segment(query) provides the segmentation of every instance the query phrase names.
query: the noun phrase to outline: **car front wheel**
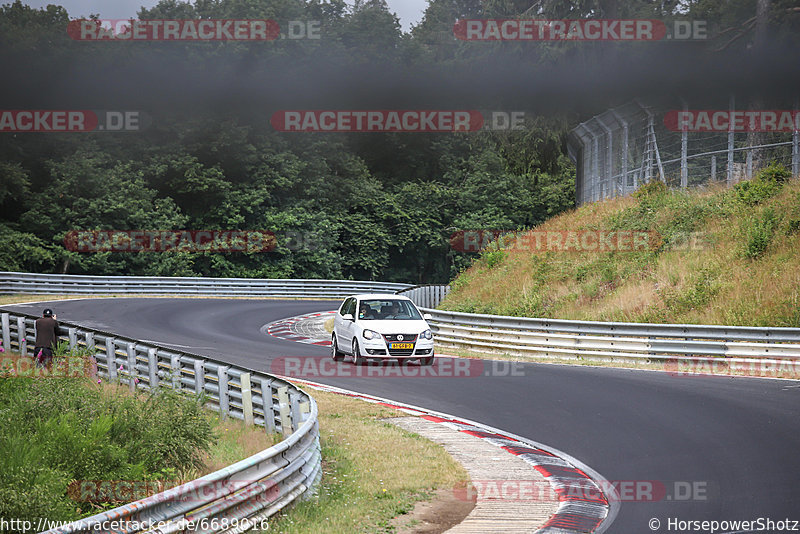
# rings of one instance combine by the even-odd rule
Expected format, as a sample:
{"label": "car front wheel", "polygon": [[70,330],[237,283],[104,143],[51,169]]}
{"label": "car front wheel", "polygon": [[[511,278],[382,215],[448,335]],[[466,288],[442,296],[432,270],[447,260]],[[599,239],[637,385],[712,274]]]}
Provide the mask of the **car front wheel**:
{"label": "car front wheel", "polygon": [[331,345],[331,355],[333,360],[338,362],[343,360],[345,355],[338,348],[337,340],[335,335],[333,335]]}
{"label": "car front wheel", "polygon": [[419,363],[420,361],[420,365],[425,366],[429,366],[433,364],[434,362],[434,357],[432,354],[431,356],[424,358],[420,358]]}
{"label": "car front wheel", "polygon": [[352,347],[353,351],[353,363],[356,365],[363,365],[366,363],[366,359],[360,354],[360,349],[358,343],[354,338]]}

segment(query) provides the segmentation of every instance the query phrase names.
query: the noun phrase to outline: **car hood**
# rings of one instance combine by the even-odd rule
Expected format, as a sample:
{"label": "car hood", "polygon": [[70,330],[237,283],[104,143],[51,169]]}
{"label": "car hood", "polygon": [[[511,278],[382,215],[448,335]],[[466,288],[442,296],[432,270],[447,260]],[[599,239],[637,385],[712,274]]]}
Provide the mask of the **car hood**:
{"label": "car hood", "polygon": [[376,331],[382,334],[419,334],[430,327],[425,320],[360,320],[359,324],[362,328]]}

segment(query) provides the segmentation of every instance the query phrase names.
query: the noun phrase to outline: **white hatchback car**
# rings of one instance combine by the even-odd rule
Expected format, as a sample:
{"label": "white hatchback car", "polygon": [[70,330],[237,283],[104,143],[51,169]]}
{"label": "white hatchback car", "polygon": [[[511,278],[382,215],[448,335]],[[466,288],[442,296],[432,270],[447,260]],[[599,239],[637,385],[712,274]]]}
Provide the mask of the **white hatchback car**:
{"label": "white hatchback car", "polygon": [[336,361],[342,361],[347,354],[351,355],[355,364],[360,365],[371,359],[390,359],[403,360],[418,359],[422,365],[431,365],[434,360],[434,344],[432,332],[426,320],[432,317],[428,314],[422,315],[410,299],[398,295],[384,294],[366,294],[352,296],[345,299],[335,316],[332,337],[332,358]]}

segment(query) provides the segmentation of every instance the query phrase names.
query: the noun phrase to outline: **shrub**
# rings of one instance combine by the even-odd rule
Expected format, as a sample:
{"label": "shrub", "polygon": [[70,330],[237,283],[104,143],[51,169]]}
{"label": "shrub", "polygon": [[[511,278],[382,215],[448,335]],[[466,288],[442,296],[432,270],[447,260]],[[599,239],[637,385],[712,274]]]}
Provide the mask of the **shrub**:
{"label": "shrub", "polygon": [[635,198],[641,198],[653,196],[658,196],[666,193],[668,189],[666,185],[662,180],[655,179],[638,188],[632,195]]}
{"label": "shrub", "polygon": [[746,231],[746,238],[745,247],[743,252],[744,256],[751,259],[755,259],[761,256],[770,244],[776,229],[780,222],[780,217],[775,214],[774,209],[766,208],[760,218],[753,219]]}
{"label": "shrub", "polygon": [[734,189],[740,202],[748,206],[752,206],[760,203],[778,193],[785,182],[791,177],[791,172],[781,165],[774,163],[760,170],[752,180],[737,184]]}
{"label": "shrub", "polygon": [[506,252],[502,250],[488,250],[482,254],[482,258],[485,262],[487,267],[491,269],[500,264],[504,261],[506,256]]}
{"label": "shrub", "polygon": [[764,181],[769,181],[781,184],[783,184],[792,178],[791,171],[784,166],[774,162],[763,168],[758,172],[756,177]]}

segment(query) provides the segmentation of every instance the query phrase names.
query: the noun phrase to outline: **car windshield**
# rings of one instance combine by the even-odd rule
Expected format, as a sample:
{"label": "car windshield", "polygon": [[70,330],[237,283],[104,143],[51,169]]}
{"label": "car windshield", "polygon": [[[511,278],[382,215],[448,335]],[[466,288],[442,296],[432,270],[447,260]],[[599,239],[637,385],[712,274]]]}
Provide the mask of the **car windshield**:
{"label": "car windshield", "polygon": [[420,320],[422,318],[415,306],[409,301],[405,300],[364,300],[359,303],[359,309],[358,318],[364,320]]}

